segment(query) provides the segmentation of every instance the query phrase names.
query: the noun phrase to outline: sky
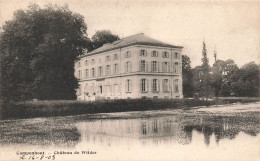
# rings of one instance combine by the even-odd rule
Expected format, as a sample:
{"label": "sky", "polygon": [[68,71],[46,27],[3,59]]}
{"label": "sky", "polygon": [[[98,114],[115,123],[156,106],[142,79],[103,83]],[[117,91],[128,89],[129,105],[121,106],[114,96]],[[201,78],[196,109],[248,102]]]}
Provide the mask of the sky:
{"label": "sky", "polygon": [[70,10],[78,13],[84,16],[88,29],[87,28],[88,37],[91,37],[98,30],[111,30],[112,34],[117,34],[121,38],[140,33],[143,33],[152,38],[174,45],[184,46],[182,54],[190,56],[192,68],[201,64],[202,52],[202,42],[205,41],[208,53],[209,61],[211,65],[214,63],[214,50],[217,50],[217,58],[222,60],[233,59],[239,67],[254,60],[258,65],[260,62],[260,1],[214,1],[208,1],[202,0],[198,1],[184,0],[121,0],[30,0],[0,0],[0,27],[8,20],[12,19],[14,11],[21,9],[26,9],[29,4],[34,2],[42,7],[49,3],[61,5],[67,4]]}

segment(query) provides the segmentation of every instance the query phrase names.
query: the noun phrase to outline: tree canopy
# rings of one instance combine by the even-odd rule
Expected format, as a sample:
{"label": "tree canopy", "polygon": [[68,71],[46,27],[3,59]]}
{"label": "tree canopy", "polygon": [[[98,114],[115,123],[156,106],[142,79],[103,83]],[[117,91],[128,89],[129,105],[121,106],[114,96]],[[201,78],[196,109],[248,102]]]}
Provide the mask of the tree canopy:
{"label": "tree canopy", "polygon": [[244,96],[255,97],[259,97],[260,87],[259,83],[260,81],[260,66],[258,65],[254,62],[250,62],[250,63],[244,65],[240,70],[235,70],[237,71],[233,73],[235,79],[232,80],[231,85],[232,92],[234,96]]}
{"label": "tree canopy", "polygon": [[1,76],[2,88],[1,93],[5,100],[14,101],[28,100],[33,98],[42,99],[76,99],[75,90],[78,86],[77,80],[74,76],[74,62],[77,58],[78,55],[82,54],[84,49],[89,46],[89,40],[86,33],[87,28],[83,16],[72,12],[65,6],[60,7],[51,5],[44,8],[41,8],[35,4],[28,7],[28,10],[20,10],[16,11],[12,20],[8,21],[3,25],[0,37],[1,67]]}
{"label": "tree canopy", "polygon": [[196,78],[198,82],[194,82],[195,85],[196,83],[196,90],[199,94],[200,96],[208,98],[209,97],[210,89],[210,70],[209,61],[207,55],[206,43],[203,41],[202,53],[202,57],[201,62],[202,60],[202,65],[198,67],[195,71],[196,71],[196,73],[195,80]]}
{"label": "tree canopy", "polygon": [[182,55],[182,70],[183,86],[183,93],[184,97],[192,97],[193,95],[193,85],[191,80],[193,80],[193,76],[191,68],[191,63],[190,58],[186,55]]}
{"label": "tree canopy", "polygon": [[100,30],[96,32],[92,37],[93,50],[98,48],[102,46],[103,44],[110,43],[112,42],[120,39],[118,35],[116,35],[112,34],[110,30]]}

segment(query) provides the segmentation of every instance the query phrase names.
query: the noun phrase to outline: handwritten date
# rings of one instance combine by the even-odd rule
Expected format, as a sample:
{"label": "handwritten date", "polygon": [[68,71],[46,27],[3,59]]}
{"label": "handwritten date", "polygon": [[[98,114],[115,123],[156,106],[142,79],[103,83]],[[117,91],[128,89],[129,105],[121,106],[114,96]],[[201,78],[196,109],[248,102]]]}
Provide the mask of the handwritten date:
{"label": "handwritten date", "polygon": [[24,155],[20,157],[20,160],[55,160],[55,158],[56,160],[55,155],[43,155],[39,156],[31,155]]}

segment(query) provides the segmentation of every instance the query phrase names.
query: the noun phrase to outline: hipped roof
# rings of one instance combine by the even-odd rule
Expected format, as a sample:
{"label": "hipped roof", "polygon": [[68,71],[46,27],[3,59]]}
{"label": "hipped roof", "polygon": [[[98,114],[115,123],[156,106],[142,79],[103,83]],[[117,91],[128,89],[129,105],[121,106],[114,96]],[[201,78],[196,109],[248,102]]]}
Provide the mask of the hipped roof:
{"label": "hipped roof", "polygon": [[157,46],[161,47],[178,48],[182,48],[184,47],[172,45],[156,40],[146,36],[142,33],[135,35],[120,39],[120,40],[115,41],[111,43],[104,44],[103,46],[92,51],[84,54],[85,55],[79,56],[82,57],[99,53],[116,49],[128,46],[135,45],[144,45]]}

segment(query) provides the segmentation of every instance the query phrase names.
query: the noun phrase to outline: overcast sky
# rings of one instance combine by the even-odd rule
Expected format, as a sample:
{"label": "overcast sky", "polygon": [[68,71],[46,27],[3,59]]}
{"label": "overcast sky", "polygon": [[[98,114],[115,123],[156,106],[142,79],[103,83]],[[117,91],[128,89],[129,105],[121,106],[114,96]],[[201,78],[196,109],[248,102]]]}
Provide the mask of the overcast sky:
{"label": "overcast sky", "polygon": [[223,60],[232,59],[240,66],[251,61],[254,61],[259,64],[260,58],[260,1],[238,2],[225,1],[219,2],[210,2],[202,1],[198,2],[186,1],[161,1],[155,0],[151,1],[143,0],[122,0],[118,1],[114,0],[48,0],[0,0],[0,25],[2,26],[6,20],[12,19],[14,11],[18,9],[26,9],[29,4],[34,2],[41,6],[50,3],[55,3],[59,5],[67,3],[70,9],[74,12],[79,13],[85,17],[85,21],[88,27],[87,31],[89,38],[98,30],[110,30],[122,38],[139,33],[143,33],[148,36],[170,44],[184,46],[183,53],[187,55],[191,58],[193,68],[194,67],[201,64],[201,59],[202,41],[205,40],[207,47],[210,64],[214,63],[213,52],[215,48],[218,54],[218,58]]}

